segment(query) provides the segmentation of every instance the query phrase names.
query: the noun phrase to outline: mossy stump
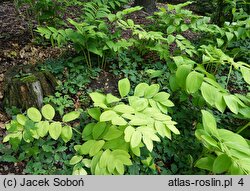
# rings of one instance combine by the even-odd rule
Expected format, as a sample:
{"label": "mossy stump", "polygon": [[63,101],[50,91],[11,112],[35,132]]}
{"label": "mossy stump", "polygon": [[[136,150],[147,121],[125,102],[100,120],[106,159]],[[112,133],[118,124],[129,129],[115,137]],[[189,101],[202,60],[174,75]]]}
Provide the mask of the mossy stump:
{"label": "mossy stump", "polygon": [[4,82],[4,98],[3,100],[4,108],[9,108],[15,106],[22,109],[26,109],[33,106],[39,108],[41,108],[43,104],[43,97],[53,94],[55,90],[57,83],[56,79],[50,72],[46,71],[36,71],[33,66],[23,65],[18,65],[20,66],[15,66],[11,68],[6,72]]}

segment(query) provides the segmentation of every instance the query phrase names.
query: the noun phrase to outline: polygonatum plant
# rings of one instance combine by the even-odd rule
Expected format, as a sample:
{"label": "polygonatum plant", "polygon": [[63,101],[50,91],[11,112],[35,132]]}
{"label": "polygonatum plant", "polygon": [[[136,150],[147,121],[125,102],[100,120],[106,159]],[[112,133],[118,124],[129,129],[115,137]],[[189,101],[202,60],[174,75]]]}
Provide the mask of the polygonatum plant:
{"label": "polygonatum plant", "polygon": [[216,174],[225,174],[225,173],[234,175],[245,174],[250,174],[250,151],[249,140],[245,139],[240,135],[231,131],[224,129],[218,129],[217,126],[216,121],[213,115],[209,111],[202,110],[202,118],[203,128],[197,129],[195,133],[196,137],[200,140],[206,149],[206,154],[201,158],[197,161],[195,166],[204,169],[208,170]]}
{"label": "polygonatum plant", "polygon": [[56,140],[60,137],[66,144],[72,137],[72,127],[67,123],[76,119],[80,116],[80,112],[76,111],[69,112],[63,116],[62,121],[54,121],[55,113],[54,108],[49,104],[45,104],[41,109],[41,111],[34,107],[29,108],[26,115],[22,114],[18,114],[10,123],[6,125],[6,127],[8,134],[4,137],[3,142],[9,142],[15,150],[21,142],[23,140],[28,143],[32,142],[35,138],[36,139],[42,138],[48,135],[53,139]]}
{"label": "polygonatum plant", "polygon": [[97,122],[92,122],[86,125],[83,130],[82,133],[83,144],[74,146],[77,153],[71,160],[70,164],[75,165],[74,168],[73,174],[80,174],[85,171],[83,167],[90,168],[91,174],[99,174],[103,175],[108,174],[124,174],[126,166],[132,165],[131,158],[141,156],[141,148],[145,147],[150,153],[153,149],[154,145],[154,141],[160,142],[160,136],[171,139],[171,131],[175,134],[180,134],[179,130],[175,126],[176,124],[167,113],[169,107],[175,106],[169,99],[169,94],[165,92],[159,92],[160,86],[156,84],[149,85],[145,83],[141,83],[136,86],[133,95],[128,95],[130,91],[130,81],[126,78],[118,81],[118,86],[120,97],[117,97],[109,93],[107,95],[97,92],[90,93],[90,96],[94,103],[94,107],[87,110],[88,114]]}

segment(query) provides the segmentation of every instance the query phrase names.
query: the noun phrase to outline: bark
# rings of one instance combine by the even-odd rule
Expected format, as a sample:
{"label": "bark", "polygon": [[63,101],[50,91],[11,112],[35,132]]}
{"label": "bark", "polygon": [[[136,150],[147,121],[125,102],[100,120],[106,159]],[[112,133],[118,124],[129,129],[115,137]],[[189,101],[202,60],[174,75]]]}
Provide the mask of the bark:
{"label": "bark", "polygon": [[[13,106],[23,109],[27,109],[33,106],[39,108],[41,108],[43,104],[43,97],[53,94],[55,90],[57,83],[55,77],[51,73],[44,71],[39,72],[35,70],[29,66],[15,66],[7,71],[5,77],[4,96],[3,103],[5,108],[9,108]],[[20,75],[20,70],[21,72],[22,75]]]}
{"label": "bark", "polygon": [[157,10],[156,3],[156,1],[154,0],[135,0],[134,5],[135,6],[142,6],[146,12],[150,13],[151,14]]}

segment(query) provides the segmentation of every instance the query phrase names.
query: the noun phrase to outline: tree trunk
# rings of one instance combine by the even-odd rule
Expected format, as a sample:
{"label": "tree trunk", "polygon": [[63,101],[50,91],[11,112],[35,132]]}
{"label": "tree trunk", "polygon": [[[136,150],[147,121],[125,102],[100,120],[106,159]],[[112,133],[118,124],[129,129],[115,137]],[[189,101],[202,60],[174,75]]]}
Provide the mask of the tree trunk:
{"label": "tree trunk", "polygon": [[14,106],[23,109],[27,109],[33,106],[39,108],[41,108],[43,104],[43,97],[53,94],[55,90],[57,83],[55,77],[51,73],[44,71],[36,71],[29,66],[15,66],[6,72],[5,76],[4,97],[3,101],[4,105],[4,108],[8,108]]}
{"label": "tree trunk", "polygon": [[135,6],[140,6],[144,7],[144,10],[149,13],[151,14],[157,10],[156,3],[156,1],[154,0],[135,0],[134,5]]}

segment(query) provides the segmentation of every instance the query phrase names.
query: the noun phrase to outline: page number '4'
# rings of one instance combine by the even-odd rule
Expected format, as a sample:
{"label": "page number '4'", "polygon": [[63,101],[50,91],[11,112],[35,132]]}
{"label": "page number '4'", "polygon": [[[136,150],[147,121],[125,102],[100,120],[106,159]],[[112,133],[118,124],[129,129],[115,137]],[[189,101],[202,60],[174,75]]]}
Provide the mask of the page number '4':
{"label": "page number '4'", "polygon": [[244,185],[243,178],[242,178],[238,181],[238,185],[239,183],[242,187]]}

